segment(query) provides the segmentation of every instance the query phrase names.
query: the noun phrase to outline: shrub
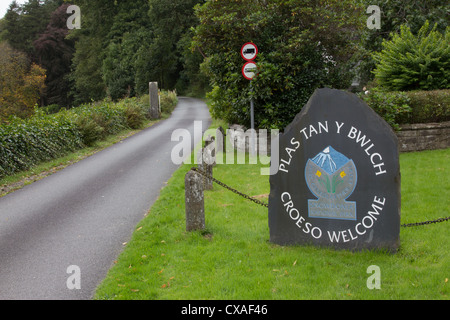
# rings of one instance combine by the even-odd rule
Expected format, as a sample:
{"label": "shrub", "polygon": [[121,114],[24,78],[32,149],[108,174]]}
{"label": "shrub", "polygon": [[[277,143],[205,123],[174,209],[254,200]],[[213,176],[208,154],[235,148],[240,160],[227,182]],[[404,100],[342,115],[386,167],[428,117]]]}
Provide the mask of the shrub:
{"label": "shrub", "polygon": [[45,115],[40,111],[33,117],[26,120],[15,118],[8,124],[0,126],[0,177],[12,174],[21,170],[25,170],[40,162],[49,160],[80,148],[83,146],[82,136],[75,122],[69,113],[63,112],[56,115]]}
{"label": "shrub", "polygon": [[161,91],[160,94],[160,101],[161,111],[162,113],[171,114],[178,102],[178,99],[175,91]]}
{"label": "shrub", "polygon": [[377,89],[373,89],[367,94],[360,94],[360,97],[395,129],[399,129],[399,124],[406,124],[439,122],[450,121],[450,112],[448,107],[450,103],[450,90],[418,91],[394,92],[384,92]]}
{"label": "shrub", "polygon": [[398,131],[399,127],[398,119],[403,116],[411,112],[411,109],[409,105],[409,100],[408,96],[404,93],[400,92],[385,92],[375,89],[366,94],[360,94],[360,97],[378,114],[394,129]]}
{"label": "shrub", "polygon": [[398,91],[446,89],[450,88],[450,49],[449,45],[450,39],[450,29],[448,26],[444,35],[436,30],[437,24],[430,30],[428,20],[422,27],[416,36],[413,35],[410,28],[405,25],[401,26],[401,30],[400,34],[394,34],[391,41],[382,41],[383,50],[374,54],[374,57],[377,62],[376,69],[374,70],[375,78],[381,86],[387,90]]}
{"label": "shrub", "polygon": [[399,116],[398,120],[400,124],[409,123],[409,124],[416,123],[420,123],[439,122],[450,121],[450,111],[449,107],[450,103],[450,89],[444,90],[422,91],[410,91],[405,93],[409,100],[409,104],[412,112]]}
{"label": "shrub", "polygon": [[135,98],[130,98],[132,99],[126,99],[126,103],[125,101],[126,106],[125,113],[127,126],[133,129],[137,129],[141,128],[146,118],[146,115],[145,104]]}
{"label": "shrub", "polygon": [[[45,108],[37,108],[34,116],[27,119],[14,118],[7,124],[0,124],[0,178],[27,169],[40,162],[59,157],[86,146],[90,146],[108,135],[117,133],[127,128],[137,129],[142,126],[146,118],[148,106],[148,95],[147,98],[128,98],[115,103],[106,100],[81,106],[68,110],[64,109],[57,113],[47,115]],[[171,113],[177,102],[176,92],[162,92],[161,97],[162,110],[167,113]]]}
{"label": "shrub", "polygon": [[88,116],[82,115],[84,116],[79,116],[76,122],[77,127],[82,137],[83,142],[86,146],[90,146],[97,141],[101,139],[104,135],[104,128],[99,125],[95,120]]}

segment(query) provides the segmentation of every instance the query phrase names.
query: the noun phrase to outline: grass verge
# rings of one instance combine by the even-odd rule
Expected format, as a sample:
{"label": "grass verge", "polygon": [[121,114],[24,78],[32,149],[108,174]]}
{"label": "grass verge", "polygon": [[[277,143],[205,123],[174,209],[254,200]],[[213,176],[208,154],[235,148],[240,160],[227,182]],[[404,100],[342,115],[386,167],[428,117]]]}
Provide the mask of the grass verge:
{"label": "grass verge", "polygon": [[[448,299],[450,291],[448,282],[450,266],[449,241],[449,222],[417,227],[401,228],[401,248],[397,254],[369,251],[357,252],[339,251],[308,246],[279,246],[270,243],[266,209],[240,197],[215,184],[213,190],[205,192],[206,230],[201,232],[185,232],[184,177],[192,165],[182,165],[174,174],[147,216],[137,226],[131,240],[96,291],[94,299],[189,299],[221,300],[244,299],[255,300],[334,299]],[[450,149],[404,154],[400,156],[402,177],[402,224],[449,216],[450,193],[448,179],[445,173],[449,171]],[[260,176],[260,165],[218,165],[214,170],[214,177],[246,193],[267,201],[267,196],[270,191],[268,176]],[[379,265],[381,273],[381,289],[369,290],[366,285],[368,277],[367,268],[372,265]]]}

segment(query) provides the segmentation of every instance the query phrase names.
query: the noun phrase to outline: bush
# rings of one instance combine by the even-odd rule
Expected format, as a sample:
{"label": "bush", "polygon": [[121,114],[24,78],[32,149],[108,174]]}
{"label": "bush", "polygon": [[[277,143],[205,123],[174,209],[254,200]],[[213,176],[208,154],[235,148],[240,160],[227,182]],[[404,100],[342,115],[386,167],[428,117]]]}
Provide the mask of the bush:
{"label": "bush", "polygon": [[450,90],[418,91],[394,92],[384,92],[377,89],[373,89],[367,94],[360,94],[360,97],[395,129],[399,129],[400,124],[428,123],[433,122],[441,122],[450,121],[450,112],[448,107],[450,103]]}
{"label": "bush", "polygon": [[393,129],[398,130],[399,126],[398,119],[402,117],[411,112],[411,108],[409,105],[409,98],[405,93],[401,92],[385,92],[375,89],[366,94],[360,94],[360,97],[379,115],[384,118],[384,119]]}
{"label": "bush", "polygon": [[[116,103],[105,101],[84,105],[68,110],[63,110],[55,114],[46,114],[45,108],[37,108],[36,113],[33,117],[26,119],[13,118],[9,123],[0,125],[0,178],[13,174],[22,170],[26,170],[40,162],[59,157],[86,146],[90,146],[108,135],[117,133],[127,128],[137,129],[142,126],[146,118],[148,106],[148,95],[147,98],[131,98],[122,100]],[[162,109],[167,113],[171,112],[178,101],[175,92],[162,92],[161,97]]]}
{"label": "bush", "polygon": [[82,137],[83,143],[87,146],[91,146],[97,141],[101,139],[104,135],[104,128],[99,125],[94,119],[88,116],[79,116],[76,122],[77,127]]}
{"label": "bush", "polygon": [[450,111],[449,107],[450,103],[450,89],[445,90],[423,91],[410,91],[405,93],[409,100],[409,105],[412,111],[398,118],[399,123],[403,124],[407,123],[411,124],[416,123],[420,123],[441,122],[450,121]]}
{"label": "bush", "polygon": [[408,26],[402,25],[400,34],[394,34],[391,41],[382,41],[383,50],[374,54],[374,57],[377,62],[376,69],[374,70],[375,78],[378,82],[385,90],[400,91],[446,89],[450,88],[450,29],[448,26],[444,35],[437,31],[436,32],[437,24],[430,31],[428,20],[420,30],[417,36],[413,35]]}
{"label": "bush", "polygon": [[141,128],[143,124],[146,119],[146,105],[141,102],[135,98],[130,98],[132,99],[126,99],[126,103],[125,101],[126,106],[125,113],[127,126],[133,129],[137,129]]}
{"label": "bush", "polygon": [[178,102],[178,99],[175,91],[161,91],[160,94],[160,100],[161,112],[167,114],[171,114]]}
{"label": "bush", "polygon": [[82,147],[83,143],[82,136],[72,116],[66,112],[62,112],[56,115],[46,115],[38,111],[36,115],[30,119],[24,120],[16,118],[8,124],[0,126],[0,177],[12,174],[21,170],[25,170],[40,162],[45,161],[58,157]]}

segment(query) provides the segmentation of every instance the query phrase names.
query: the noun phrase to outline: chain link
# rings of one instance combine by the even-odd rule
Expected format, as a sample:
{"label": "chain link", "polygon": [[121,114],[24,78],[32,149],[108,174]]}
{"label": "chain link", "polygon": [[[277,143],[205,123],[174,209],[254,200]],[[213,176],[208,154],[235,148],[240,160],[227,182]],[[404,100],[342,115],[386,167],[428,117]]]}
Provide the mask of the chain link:
{"label": "chain link", "polygon": [[447,218],[441,218],[434,220],[425,221],[416,223],[402,224],[401,227],[408,227],[419,226],[424,225],[437,223],[446,221],[450,220],[450,217],[445,217]]}
{"label": "chain link", "polygon": [[[209,175],[205,172],[196,167],[192,167],[191,170],[195,171],[202,175],[208,179],[210,179],[214,182],[223,187],[234,193],[239,195],[257,204],[261,205],[268,208],[268,204],[261,201],[243,193],[231,187],[220,181]],[[450,220],[450,217],[444,217],[446,218],[441,218],[434,220],[430,220],[421,222],[405,224],[402,224],[401,227],[409,227],[425,225],[437,223],[446,221]]]}
{"label": "chain link", "polygon": [[257,204],[261,205],[268,208],[268,204],[261,201],[243,193],[231,187],[209,175],[196,167],[192,167],[194,168],[190,169],[199,173],[208,179],[210,179],[214,182],[234,193],[239,195]]}

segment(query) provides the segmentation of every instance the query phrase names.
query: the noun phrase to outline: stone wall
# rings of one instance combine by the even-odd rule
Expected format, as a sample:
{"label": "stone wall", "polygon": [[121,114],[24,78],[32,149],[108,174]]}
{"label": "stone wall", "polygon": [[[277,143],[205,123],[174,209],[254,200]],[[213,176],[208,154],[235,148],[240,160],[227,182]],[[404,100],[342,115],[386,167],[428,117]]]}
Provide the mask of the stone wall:
{"label": "stone wall", "polygon": [[401,130],[397,132],[397,134],[399,141],[399,151],[402,152],[416,151],[440,149],[444,149],[450,147],[450,121],[446,121],[448,122],[436,123],[401,125]]}
{"label": "stone wall", "polygon": [[[399,142],[399,151],[402,152],[421,151],[426,150],[445,149],[450,147],[450,121],[437,123],[413,124],[401,125],[401,130],[396,132]],[[237,139],[232,135],[228,137],[228,139],[236,139],[235,142],[234,147],[239,151],[243,152],[244,150],[248,152],[249,148],[248,143],[249,139]],[[244,126],[234,125],[229,128],[231,129],[238,130],[244,130]],[[267,154],[270,155],[270,134],[268,134],[267,150]]]}

